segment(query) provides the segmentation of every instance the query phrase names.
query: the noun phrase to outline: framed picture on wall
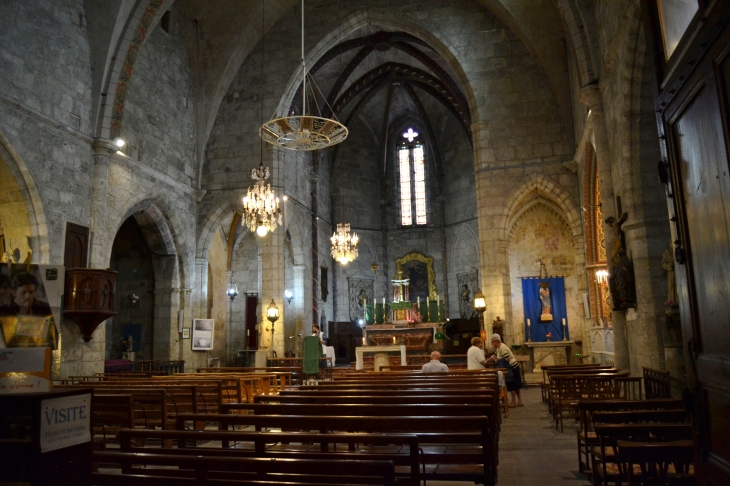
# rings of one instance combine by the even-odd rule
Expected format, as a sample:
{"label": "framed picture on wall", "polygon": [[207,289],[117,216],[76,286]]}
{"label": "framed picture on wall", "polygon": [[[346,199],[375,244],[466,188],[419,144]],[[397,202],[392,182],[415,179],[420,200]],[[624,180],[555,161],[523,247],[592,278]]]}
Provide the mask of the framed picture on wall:
{"label": "framed picture on wall", "polygon": [[189,339],[190,337],[190,328],[183,328],[182,336],[183,334],[183,339]]}
{"label": "framed picture on wall", "polygon": [[214,321],[213,319],[194,319],[193,322],[192,345],[192,350],[207,351],[213,350],[213,343]]}

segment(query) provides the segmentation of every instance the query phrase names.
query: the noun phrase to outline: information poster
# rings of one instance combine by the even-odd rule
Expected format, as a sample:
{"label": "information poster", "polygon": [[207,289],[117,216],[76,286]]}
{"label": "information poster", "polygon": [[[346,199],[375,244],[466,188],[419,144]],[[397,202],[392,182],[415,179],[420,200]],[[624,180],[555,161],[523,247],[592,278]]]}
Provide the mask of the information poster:
{"label": "information poster", "polygon": [[41,453],[44,453],[91,441],[90,421],[91,409],[91,394],[84,394],[44,400],[41,405],[41,414],[40,437]]}
{"label": "information poster", "polygon": [[213,319],[193,319],[192,349],[197,350],[208,351],[213,350],[213,343],[214,321]]}
{"label": "information poster", "polygon": [[59,332],[58,327],[61,320],[61,304],[64,285],[64,267],[52,265],[6,264],[0,264],[0,348],[48,347],[57,350]]}

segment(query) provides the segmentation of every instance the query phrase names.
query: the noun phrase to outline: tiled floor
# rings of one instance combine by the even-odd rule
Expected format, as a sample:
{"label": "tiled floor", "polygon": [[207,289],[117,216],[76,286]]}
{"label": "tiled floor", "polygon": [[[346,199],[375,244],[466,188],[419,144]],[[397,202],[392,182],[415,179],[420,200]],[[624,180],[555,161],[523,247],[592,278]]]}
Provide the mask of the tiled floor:
{"label": "tiled floor", "polygon": [[[541,393],[539,387],[528,387],[522,391],[525,407],[510,409],[510,418],[503,419],[500,437],[500,456],[498,486],[587,486],[591,484],[584,475],[577,472],[577,460],[576,427],[570,422],[566,422],[564,434],[555,429],[547,408],[541,401]],[[429,481],[428,486],[465,486],[473,483],[461,482],[449,482]]]}

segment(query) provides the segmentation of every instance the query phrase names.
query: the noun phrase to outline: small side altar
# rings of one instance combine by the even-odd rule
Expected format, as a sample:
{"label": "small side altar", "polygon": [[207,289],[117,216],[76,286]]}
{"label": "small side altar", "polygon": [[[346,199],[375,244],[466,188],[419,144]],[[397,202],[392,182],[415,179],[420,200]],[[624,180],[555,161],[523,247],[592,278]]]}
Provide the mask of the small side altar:
{"label": "small side altar", "polygon": [[568,357],[574,341],[567,341],[528,342],[524,344],[530,349],[534,365],[533,372],[541,372],[542,366],[559,365],[564,365],[568,364]]}
{"label": "small side altar", "polygon": [[401,360],[401,365],[406,366],[406,345],[391,345],[389,346],[362,346],[356,348],[356,370],[363,370],[363,358],[364,354],[374,354],[374,367],[375,371],[379,371],[381,366],[389,366],[389,355],[399,353]]}

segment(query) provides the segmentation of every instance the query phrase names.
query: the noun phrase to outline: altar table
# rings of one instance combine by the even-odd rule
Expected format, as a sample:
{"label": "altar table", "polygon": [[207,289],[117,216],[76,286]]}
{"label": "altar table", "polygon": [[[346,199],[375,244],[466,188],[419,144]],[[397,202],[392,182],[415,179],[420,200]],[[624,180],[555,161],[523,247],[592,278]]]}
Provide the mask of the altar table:
{"label": "altar table", "polygon": [[[374,354],[375,370],[378,371],[380,366],[389,366],[388,357],[389,353],[399,352],[401,357],[401,365],[405,366],[407,364],[406,359],[406,345],[392,345],[388,346],[361,346],[356,348],[356,370],[363,370],[363,355],[366,353],[370,353]],[[384,356],[385,357],[384,362],[380,362]]]}

